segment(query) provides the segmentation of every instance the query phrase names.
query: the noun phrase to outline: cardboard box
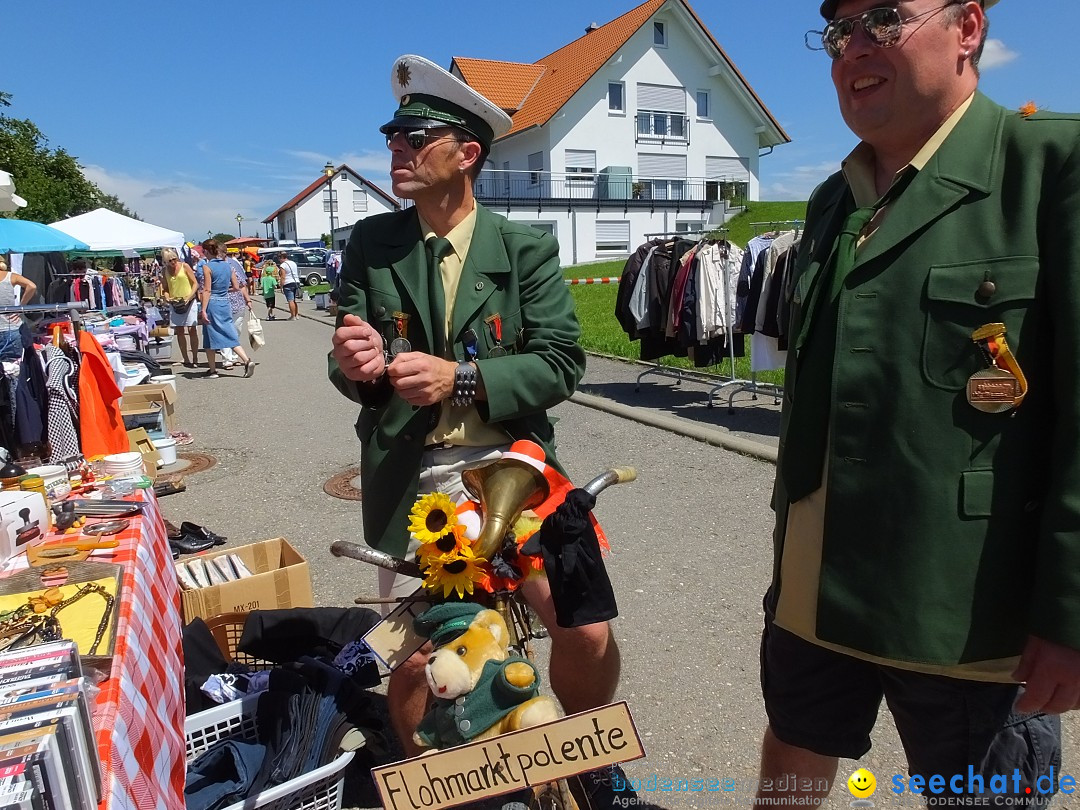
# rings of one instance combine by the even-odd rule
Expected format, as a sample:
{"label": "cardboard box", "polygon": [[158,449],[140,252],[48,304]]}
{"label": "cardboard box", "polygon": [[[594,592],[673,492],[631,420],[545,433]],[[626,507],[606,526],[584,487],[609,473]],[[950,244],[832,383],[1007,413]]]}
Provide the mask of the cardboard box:
{"label": "cardboard box", "polygon": [[184,623],[190,622],[196,617],[208,618],[226,613],[298,607],[314,607],[313,594],[309,564],[285,538],[275,538],[236,548],[220,550],[199,555],[199,559],[206,560],[225,554],[237,554],[255,576],[195,590],[182,590],[181,595]]}
{"label": "cardboard box", "polygon": [[157,404],[164,412],[166,431],[171,432],[176,431],[175,416],[176,392],[170,384],[142,384],[124,388],[121,409],[122,413],[146,408],[151,404]]}
{"label": "cardboard box", "polygon": [[145,473],[152,481],[156,481],[158,468],[161,464],[161,458],[151,439],[145,430],[140,428],[127,431],[129,442],[129,450],[142,453]]}

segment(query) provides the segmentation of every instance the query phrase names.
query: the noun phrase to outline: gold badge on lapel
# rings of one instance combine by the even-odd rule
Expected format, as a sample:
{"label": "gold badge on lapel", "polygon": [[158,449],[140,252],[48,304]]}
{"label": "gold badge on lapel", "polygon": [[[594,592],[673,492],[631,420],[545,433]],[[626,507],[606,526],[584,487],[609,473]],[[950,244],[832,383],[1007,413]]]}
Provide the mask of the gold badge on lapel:
{"label": "gold badge on lapel", "polygon": [[975,409],[988,413],[1003,413],[1018,407],[1026,396],[1028,385],[1026,379],[1005,339],[1006,327],[1000,323],[982,325],[972,333],[972,339],[979,348],[987,367],[975,373],[969,378],[967,386],[967,400]]}

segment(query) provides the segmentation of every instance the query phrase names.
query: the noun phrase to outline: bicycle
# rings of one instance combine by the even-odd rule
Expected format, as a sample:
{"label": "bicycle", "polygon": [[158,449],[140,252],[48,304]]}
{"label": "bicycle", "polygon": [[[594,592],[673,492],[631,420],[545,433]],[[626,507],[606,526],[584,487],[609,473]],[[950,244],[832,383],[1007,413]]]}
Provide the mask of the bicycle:
{"label": "bicycle", "polygon": [[[499,502],[485,512],[484,527],[495,526],[485,537],[483,528],[478,542],[485,559],[489,559],[507,543],[514,543],[513,527],[517,518],[529,503],[536,504],[536,491],[525,491],[531,486],[545,487],[534,476],[531,481],[520,479],[512,483],[510,495],[503,493]],[[533,654],[532,641],[547,636],[537,625],[536,618],[519,589],[500,588],[490,592],[491,607],[500,614],[509,632],[509,648],[531,662]],[[530,807],[539,810],[587,810],[588,801],[578,778],[572,776],[572,781],[564,779],[534,787]],[[331,544],[331,554],[361,560],[400,575],[423,578],[425,573],[417,562],[399,558],[353,542],[339,540]],[[609,468],[580,488],[594,498],[611,485],[635,481],[637,472],[632,468]],[[383,600],[370,600],[360,597],[354,600],[360,604],[408,602],[412,597]],[[491,504],[483,491],[475,492],[483,503]],[[471,483],[482,490],[484,482],[475,476]],[[544,491],[540,500],[546,499],[548,493]]]}

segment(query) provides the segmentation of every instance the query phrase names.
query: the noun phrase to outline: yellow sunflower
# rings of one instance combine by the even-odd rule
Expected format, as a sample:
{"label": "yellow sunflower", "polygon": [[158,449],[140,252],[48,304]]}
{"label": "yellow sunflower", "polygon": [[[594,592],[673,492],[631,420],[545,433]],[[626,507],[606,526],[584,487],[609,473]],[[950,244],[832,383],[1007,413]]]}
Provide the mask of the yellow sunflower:
{"label": "yellow sunflower", "polygon": [[466,527],[459,522],[441,537],[433,541],[421,545],[416,552],[419,563],[422,569],[426,569],[433,560],[441,559],[445,560],[452,559],[457,556],[475,556],[471,548],[471,542],[465,535]]}
{"label": "yellow sunflower", "polygon": [[443,597],[448,597],[454,590],[462,599],[466,593],[473,594],[476,584],[482,585],[489,576],[481,566],[482,562],[475,557],[462,555],[451,559],[434,559],[427,569],[423,584],[426,589],[437,593],[441,588]]}
{"label": "yellow sunflower", "polygon": [[421,543],[427,543],[436,540],[448,532],[457,522],[455,505],[446,493],[436,492],[419,497],[410,512],[409,532]]}

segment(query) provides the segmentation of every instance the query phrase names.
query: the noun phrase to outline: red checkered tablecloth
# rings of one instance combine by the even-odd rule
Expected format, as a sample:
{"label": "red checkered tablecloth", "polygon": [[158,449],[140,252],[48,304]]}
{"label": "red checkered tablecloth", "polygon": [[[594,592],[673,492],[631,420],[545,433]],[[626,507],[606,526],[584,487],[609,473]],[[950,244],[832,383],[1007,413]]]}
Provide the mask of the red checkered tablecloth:
{"label": "red checkered tablecloth", "polygon": [[[102,768],[104,795],[100,810],[182,810],[185,773],[184,705],[180,597],[164,524],[155,495],[149,490],[140,490],[135,497],[145,500],[144,515],[132,518],[129,528],[115,536],[120,544],[110,556],[90,558],[120,564],[125,570],[111,674],[101,685],[94,710],[94,721]],[[24,554],[5,565],[5,572],[27,567]]]}

